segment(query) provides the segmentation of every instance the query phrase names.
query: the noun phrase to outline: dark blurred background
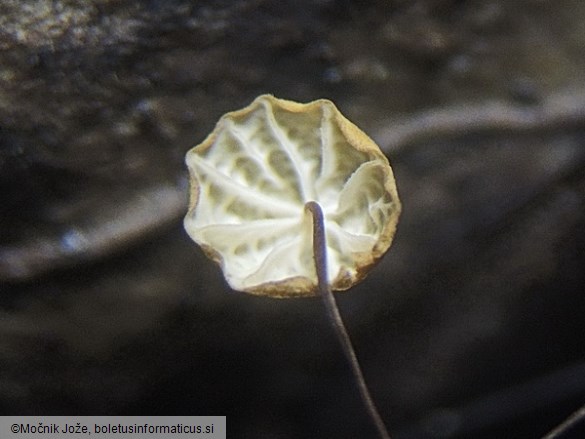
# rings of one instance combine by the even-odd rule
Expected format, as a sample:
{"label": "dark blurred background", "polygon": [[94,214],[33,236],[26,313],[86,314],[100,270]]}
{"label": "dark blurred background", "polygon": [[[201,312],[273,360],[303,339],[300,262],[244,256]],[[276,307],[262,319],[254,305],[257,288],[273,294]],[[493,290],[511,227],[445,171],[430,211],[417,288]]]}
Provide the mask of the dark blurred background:
{"label": "dark blurred background", "polygon": [[227,415],[230,438],[375,438],[348,367],[318,299],[274,300],[230,291],[218,270],[187,237],[180,224],[188,201],[184,152],[203,139],[224,112],[242,107],[262,92],[303,102],[323,97],[334,100],[344,114],[374,138],[391,159],[404,208],[395,243],[385,259],[361,285],[336,296],[378,407],[395,438],[539,438],[585,402],[585,84],[585,3],[579,0],[321,0],[93,1],[39,0],[35,2],[4,0],[0,5],[0,413],[38,415]]}

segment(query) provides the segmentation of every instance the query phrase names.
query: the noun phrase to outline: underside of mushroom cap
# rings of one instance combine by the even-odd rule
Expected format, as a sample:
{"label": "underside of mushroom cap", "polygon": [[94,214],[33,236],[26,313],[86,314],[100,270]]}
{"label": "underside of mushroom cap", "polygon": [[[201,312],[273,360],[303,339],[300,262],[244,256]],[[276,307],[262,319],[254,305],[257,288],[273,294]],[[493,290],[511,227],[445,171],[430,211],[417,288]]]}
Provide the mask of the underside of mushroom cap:
{"label": "underside of mushroom cap", "polygon": [[221,265],[227,281],[233,289],[250,293],[275,297],[311,296],[317,293],[317,279],[312,250],[312,223],[304,207],[308,201],[317,201],[324,212],[330,285],[333,290],[345,290],[361,280],[391,245],[401,208],[392,171],[386,157],[369,137],[343,116],[331,101],[323,99],[303,104],[264,95],[257,97],[247,108],[225,114],[208,137],[187,153],[186,161],[190,171],[191,185],[190,207],[184,222],[186,231],[203,249],[207,255]]}

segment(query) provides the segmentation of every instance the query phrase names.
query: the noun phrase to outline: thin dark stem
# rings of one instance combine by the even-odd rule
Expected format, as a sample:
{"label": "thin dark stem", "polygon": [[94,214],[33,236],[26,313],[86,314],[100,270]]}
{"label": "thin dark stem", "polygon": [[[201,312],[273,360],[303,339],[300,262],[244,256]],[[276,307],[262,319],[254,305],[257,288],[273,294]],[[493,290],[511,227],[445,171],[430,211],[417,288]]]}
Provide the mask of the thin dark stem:
{"label": "thin dark stem", "polygon": [[329,285],[327,270],[327,261],[326,238],[323,214],[322,210],[319,204],[313,201],[305,203],[305,208],[312,214],[313,224],[313,249],[318,281],[319,293],[323,300],[329,319],[336,332],[344,352],[349,362],[365,406],[382,439],[390,439],[390,436],[384,423],[374,403],[367,386],[352,344],[342,319],[334,297]]}
{"label": "thin dark stem", "polygon": [[585,419],[585,406],[583,406],[573,413],[564,421],[559,425],[547,434],[543,439],[555,439],[559,438],[568,431],[580,422]]}

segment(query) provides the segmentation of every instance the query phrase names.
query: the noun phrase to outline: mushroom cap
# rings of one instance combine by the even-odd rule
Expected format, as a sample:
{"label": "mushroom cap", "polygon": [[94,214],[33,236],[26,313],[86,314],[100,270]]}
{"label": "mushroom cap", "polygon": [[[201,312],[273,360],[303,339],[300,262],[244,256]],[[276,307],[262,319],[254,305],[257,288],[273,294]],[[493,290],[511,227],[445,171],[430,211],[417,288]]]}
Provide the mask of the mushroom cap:
{"label": "mushroom cap", "polygon": [[269,95],[260,95],[246,108],[223,115],[212,132],[202,143],[187,152],[186,161],[190,174],[190,206],[184,221],[186,231],[208,256],[221,266],[225,277],[232,289],[254,294],[278,297],[312,296],[317,294],[317,276],[313,258],[312,235],[312,221],[305,209],[307,201],[317,201],[324,212],[329,280],[332,291],[346,290],[361,280],[391,246],[401,209],[392,170],[386,157],[369,137],[343,116],[331,101],[322,99],[305,104],[279,99]]}

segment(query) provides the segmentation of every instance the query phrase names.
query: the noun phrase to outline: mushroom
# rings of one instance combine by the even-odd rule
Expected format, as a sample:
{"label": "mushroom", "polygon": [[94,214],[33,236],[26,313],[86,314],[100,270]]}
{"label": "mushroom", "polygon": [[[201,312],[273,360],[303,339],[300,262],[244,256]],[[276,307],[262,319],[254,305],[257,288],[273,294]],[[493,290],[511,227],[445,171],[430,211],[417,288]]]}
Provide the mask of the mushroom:
{"label": "mushroom", "polygon": [[382,438],[389,437],[366,386],[359,364],[335,303],[332,291],[346,290],[364,278],[391,245],[401,209],[392,170],[386,157],[369,137],[343,116],[330,100],[321,99],[304,105],[262,94],[244,109],[224,114],[209,137],[187,153],[186,160],[191,176],[190,207],[184,221],[186,231],[211,259],[219,264],[229,285],[235,290],[278,298],[320,295],[350,363],[366,406]]}

